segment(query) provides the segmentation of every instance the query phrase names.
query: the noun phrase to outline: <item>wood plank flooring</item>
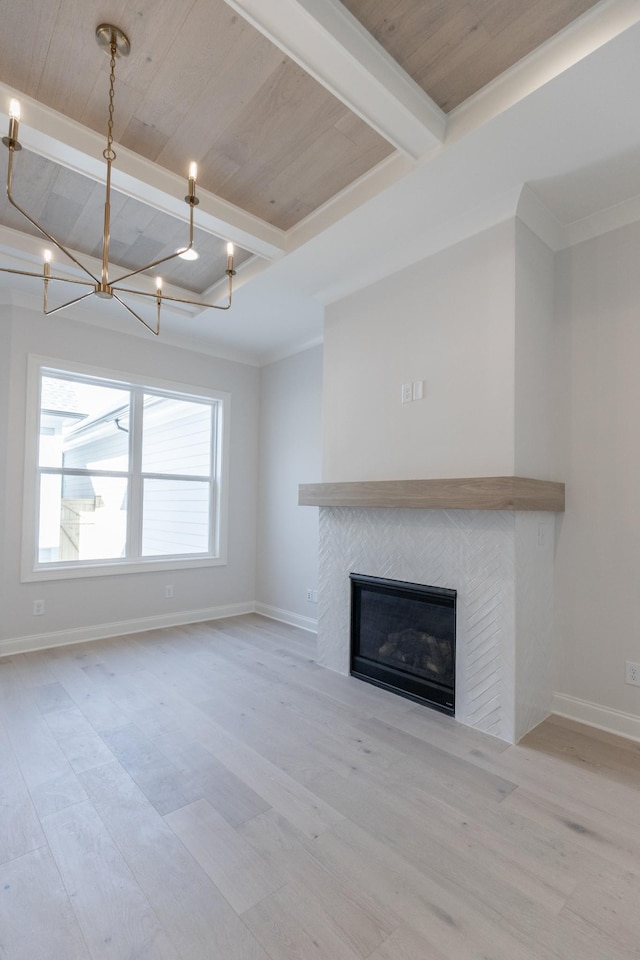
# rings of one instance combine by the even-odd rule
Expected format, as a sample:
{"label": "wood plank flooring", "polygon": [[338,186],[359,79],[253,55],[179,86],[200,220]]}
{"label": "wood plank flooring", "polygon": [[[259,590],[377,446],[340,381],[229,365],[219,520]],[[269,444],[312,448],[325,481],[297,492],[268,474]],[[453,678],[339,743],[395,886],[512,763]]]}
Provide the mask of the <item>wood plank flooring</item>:
{"label": "wood plank flooring", "polygon": [[637,960],[640,955],[640,745],[553,717],[511,747],[383,690],[321,669],[314,661],[315,638],[292,627],[252,615],[0,659],[0,959],[15,960]]}

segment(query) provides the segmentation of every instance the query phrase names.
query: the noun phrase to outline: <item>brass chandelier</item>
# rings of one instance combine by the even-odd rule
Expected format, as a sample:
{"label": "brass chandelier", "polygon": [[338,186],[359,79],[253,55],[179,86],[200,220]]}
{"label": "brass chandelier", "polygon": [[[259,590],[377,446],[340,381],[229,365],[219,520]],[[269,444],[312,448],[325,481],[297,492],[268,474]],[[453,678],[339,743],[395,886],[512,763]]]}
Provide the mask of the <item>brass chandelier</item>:
{"label": "brass chandelier", "polygon": [[[138,269],[122,274],[112,281],[109,274],[111,168],[117,154],[113,148],[113,129],[115,66],[117,58],[129,56],[130,42],[122,30],[107,23],[97,26],[95,34],[97,43],[110,57],[110,79],[106,146],[102,155],[106,162],[106,175],[101,273],[99,278],[58,240],[21,207],[13,198],[12,185],[14,154],[22,149],[18,139],[20,108],[18,101],[11,99],[8,136],[1,138],[9,152],[6,191],[10,204],[52,244],[79,268],[90,279],[76,279],[55,276],[51,271],[52,254],[48,249],[44,253],[43,272],[39,273],[0,267],[1,272],[37,278],[43,281],[43,313],[50,315],[82,301],[94,295],[102,299],[115,299],[134,317],[155,335],[160,333],[161,302],[167,301],[207,308],[229,310],[232,298],[232,279],[235,274],[233,264],[234,244],[227,243],[227,267],[228,289],[226,302],[220,305],[165,295],[162,291],[162,279],[157,276],[155,292],[123,286],[124,281],[153,269],[178,257],[188,260],[197,259],[197,254],[194,248],[194,209],[199,203],[196,193],[197,167],[195,163],[190,164],[188,174],[188,192],[184,199],[189,207],[189,240],[186,246],[169,255],[153,261]],[[48,287],[50,282],[78,284],[91,287],[89,291],[58,306],[50,309],[48,305]],[[152,326],[122,299],[122,293],[154,299],[157,306],[156,322]]]}

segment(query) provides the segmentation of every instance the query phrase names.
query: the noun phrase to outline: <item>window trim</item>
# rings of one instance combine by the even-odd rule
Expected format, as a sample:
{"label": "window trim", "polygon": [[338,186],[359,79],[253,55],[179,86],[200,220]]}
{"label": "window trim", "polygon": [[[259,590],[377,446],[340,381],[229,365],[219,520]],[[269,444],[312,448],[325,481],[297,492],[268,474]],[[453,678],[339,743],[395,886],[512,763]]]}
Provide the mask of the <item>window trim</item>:
{"label": "window trim", "polygon": [[[228,392],[88,365],[64,359],[31,354],[28,358],[26,385],[24,488],[21,563],[21,582],[61,580],[227,565],[228,529],[229,454],[230,444],[229,429],[231,396]],[[201,555],[137,558],[133,560],[117,558],[75,562],[69,561],[42,564],[38,562],[37,528],[39,485],[39,428],[41,375],[43,371],[105,381],[106,385],[133,390],[137,389],[155,391],[178,399],[193,400],[203,399],[217,401],[213,409],[215,442],[212,452],[212,473],[214,484],[211,507],[211,520],[213,524],[212,553]]]}

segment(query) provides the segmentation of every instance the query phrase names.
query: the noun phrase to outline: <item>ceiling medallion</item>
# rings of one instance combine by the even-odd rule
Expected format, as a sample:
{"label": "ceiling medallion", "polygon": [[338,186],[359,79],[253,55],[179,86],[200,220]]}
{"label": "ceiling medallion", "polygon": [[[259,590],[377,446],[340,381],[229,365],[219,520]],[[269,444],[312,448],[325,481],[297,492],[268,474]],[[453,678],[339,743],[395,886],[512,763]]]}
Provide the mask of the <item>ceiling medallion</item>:
{"label": "ceiling medallion", "polygon": [[[115,299],[137,320],[157,336],[160,331],[161,304],[166,301],[208,308],[226,310],[230,308],[232,297],[232,279],[235,274],[233,263],[234,244],[227,243],[227,264],[228,290],[226,304],[220,305],[165,295],[162,291],[162,278],[156,277],[156,292],[124,286],[123,282],[153,269],[178,257],[185,260],[197,259],[193,236],[194,207],[199,203],[196,193],[197,167],[195,163],[190,164],[188,174],[188,190],[185,200],[189,207],[189,243],[173,253],[110,280],[109,271],[111,171],[116,155],[113,145],[113,126],[115,71],[116,60],[129,54],[130,44],[127,36],[118,28],[109,24],[102,24],[97,27],[95,35],[97,43],[110,57],[110,76],[106,146],[102,155],[106,163],[106,175],[101,273],[99,278],[58,240],[21,207],[13,198],[12,186],[14,154],[22,149],[18,139],[20,104],[13,98],[10,103],[8,135],[1,139],[9,152],[6,192],[10,204],[51,243],[79,268],[90,279],[73,279],[55,276],[51,271],[52,253],[48,250],[44,251],[43,273],[1,268],[2,272],[38,278],[43,281],[43,311],[48,316],[95,295],[103,299]],[[89,291],[59,306],[48,309],[48,287],[50,282],[78,284],[91,287]],[[155,299],[157,307],[156,323],[152,325],[145,320],[122,299],[123,294]]]}

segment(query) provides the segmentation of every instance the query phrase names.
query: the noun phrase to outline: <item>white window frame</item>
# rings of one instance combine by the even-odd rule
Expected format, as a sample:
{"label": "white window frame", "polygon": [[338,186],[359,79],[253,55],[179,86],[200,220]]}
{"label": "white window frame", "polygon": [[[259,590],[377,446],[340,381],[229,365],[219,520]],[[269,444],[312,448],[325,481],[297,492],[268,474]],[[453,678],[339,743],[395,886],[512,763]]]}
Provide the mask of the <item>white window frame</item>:
{"label": "white window frame", "polygon": [[[229,443],[230,394],[221,391],[105,369],[56,358],[30,355],[28,359],[25,437],[25,453],[21,581],[25,582],[82,578],[223,565],[227,564]],[[211,552],[204,554],[179,555],[75,561],[40,562],[38,556],[39,476],[39,448],[41,393],[41,377],[43,373],[99,380],[103,385],[128,390],[146,390],[175,399],[198,401],[212,401],[213,434],[212,465],[213,488],[210,515],[212,527]],[[136,510],[130,490],[129,510]],[[137,516],[130,522],[141,523],[142,518]]]}

